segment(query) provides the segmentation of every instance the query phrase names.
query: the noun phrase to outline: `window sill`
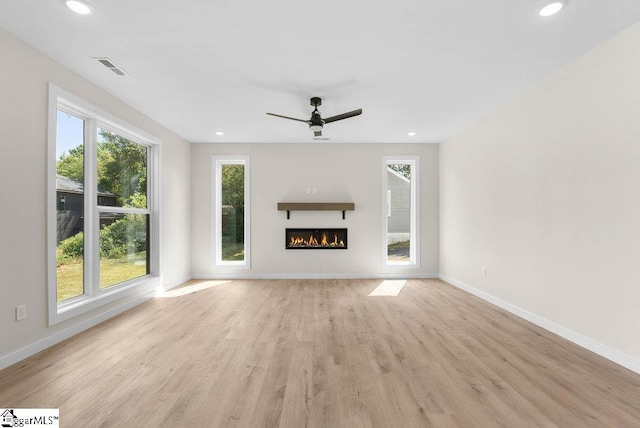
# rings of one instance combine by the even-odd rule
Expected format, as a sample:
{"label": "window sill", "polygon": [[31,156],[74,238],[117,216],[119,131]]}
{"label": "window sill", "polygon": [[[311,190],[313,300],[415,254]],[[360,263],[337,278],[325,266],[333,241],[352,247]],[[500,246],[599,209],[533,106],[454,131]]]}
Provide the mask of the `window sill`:
{"label": "window sill", "polygon": [[225,269],[232,270],[250,270],[251,268],[249,263],[244,261],[242,262],[217,262],[213,265],[214,269],[227,270]]}
{"label": "window sill", "polygon": [[49,321],[48,325],[52,326],[103,306],[126,297],[139,297],[154,292],[160,283],[159,276],[147,276],[129,281],[119,285],[108,288],[94,296],[83,296],[64,302],[57,304],[56,310],[49,313]]}

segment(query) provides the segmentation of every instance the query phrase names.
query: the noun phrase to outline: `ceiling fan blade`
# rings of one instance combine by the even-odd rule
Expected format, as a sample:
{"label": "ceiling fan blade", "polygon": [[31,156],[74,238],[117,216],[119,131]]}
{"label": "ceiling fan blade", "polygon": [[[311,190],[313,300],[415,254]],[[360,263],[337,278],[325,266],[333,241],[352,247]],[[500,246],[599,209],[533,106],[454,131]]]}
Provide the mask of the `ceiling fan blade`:
{"label": "ceiling fan blade", "polygon": [[309,123],[309,121],[307,120],[299,119],[282,115],[271,113],[266,113],[266,114],[274,116],[291,120],[300,121],[300,122]]}
{"label": "ceiling fan blade", "polygon": [[322,136],[322,132],[320,131],[314,131],[314,135],[315,137],[319,137]]}
{"label": "ceiling fan blade", "polygon": [[358,109],[353,111],[334,116],[324,119],[325,124],[345,119],[356,116],[362,114],[362,109]]}

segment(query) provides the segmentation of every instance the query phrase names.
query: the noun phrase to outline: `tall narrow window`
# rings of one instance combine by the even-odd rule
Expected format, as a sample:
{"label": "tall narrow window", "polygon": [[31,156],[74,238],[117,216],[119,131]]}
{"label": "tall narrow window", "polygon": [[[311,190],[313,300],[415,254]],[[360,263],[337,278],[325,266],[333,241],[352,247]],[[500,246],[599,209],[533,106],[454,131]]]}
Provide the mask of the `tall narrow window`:
{"label": "tall narrow window", "polygon": [[250,199],[249,161],[249,156],[239,156],[237,157],[213,157],[213,164],[214,171],[215,217],[214,237],[215,247],[215,264],[219,266],[249,268],[250,218],[249,203]]}
{"label": "tall narrow window", "polygon": [[149,292],[159,283],[159,227],[157,197],[159,189],[156,183],[159,144],[154,138],[51,84],[49,90],[49,183],[48,187],[49,213],[49,323],[54,324],[120,298],[125,294]]}
{"label": "tall narrow window", "polygon": [[419,205],[418,198],[418,184],[419,180],[418,157],[384,157],[383,162],[383,222],[384,226],[383,235],[383,259],[386,265],[393,266],[404,266],[419,267],[418,209]]}
{"label": "tall narrow window", "polygon": [[60,110],[56,110],[57,129],[56,160],[56,262],[57,269],[56,282],[56,301],[63,301],[84,295],[84,206],[85,202],[84,193],[84,150],[85,120]]}

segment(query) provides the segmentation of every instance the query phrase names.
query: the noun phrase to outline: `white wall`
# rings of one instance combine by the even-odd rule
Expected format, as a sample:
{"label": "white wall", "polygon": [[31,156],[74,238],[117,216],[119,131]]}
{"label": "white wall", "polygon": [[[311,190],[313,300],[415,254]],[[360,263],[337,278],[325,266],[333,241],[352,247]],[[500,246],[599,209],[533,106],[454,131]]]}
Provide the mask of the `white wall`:
{"label": "white wall", "polygon": [[[425,276],[438,274],[438,146],[425,144],[344,144],[306,143],[302,144],[194,144],[192,148],[192,270],[194,277],[228,276],[239,275],[247,276],[330,277]],[[252,270],[242,272],[232,272],[213,268],[212,205],[212,182],[211,155],[251,155]],[[421,166],[421,268],[408,270],[396,269],[381,269],[382,243],[381,192],[383,155],[419,155]],[[348,233],[348,250],[284,250],[284,236],[286,227],[347,227]],[[346,213],[346,219],[342,221],[341,212],[291,212],[291,220],[286,220],[286,212],[277,211],[277,202],[355,202],[355,211]],[[318,187],[318,196],[310,196],[305,193],[305,187]],[[371,255],[376,255],[376,261],[371,260]]]}
{"label": "white wall", "polygon": [[[126,298],[48,329],[46,314],[46,166],[47,82],[51,82],[162,140],[162,162],[164,190],[161,197],[164,208],[161,255],[163,266],[163,284],[168,285],[180,282],[190,276],[189,256],[190,186],[189,178],[190,144],[94,85],[75,74],[0,28],[0,99],[0,181],[3,193],[0,211],[0,366],[54,342],[70,331],[77,331],[94,320],[105,316],[109,310],[127,303]],[[27,304],[27,320],[14,322],[14,307],[22,304]]]}
{"label": "white wall", "polygon": [[[640,24],[637,24],[570,64],[511,103],[490,114],[440,147],[441,183],[440,273],[447,278],[527,312],[539,322],[606,354],[640,371]],[[487,278],[481,276],[482,266],[487,267]]]}

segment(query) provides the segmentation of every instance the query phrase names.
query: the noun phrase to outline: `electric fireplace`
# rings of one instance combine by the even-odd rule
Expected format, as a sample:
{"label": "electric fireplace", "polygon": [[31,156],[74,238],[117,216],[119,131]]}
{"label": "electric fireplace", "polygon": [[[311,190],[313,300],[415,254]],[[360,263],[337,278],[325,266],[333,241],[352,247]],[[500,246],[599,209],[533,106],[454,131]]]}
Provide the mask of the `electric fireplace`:
{"label": "electric fireplace", "polygon": [[285,247],[287,249],[347,249],[347,229],[322,228],[286,228]]}

